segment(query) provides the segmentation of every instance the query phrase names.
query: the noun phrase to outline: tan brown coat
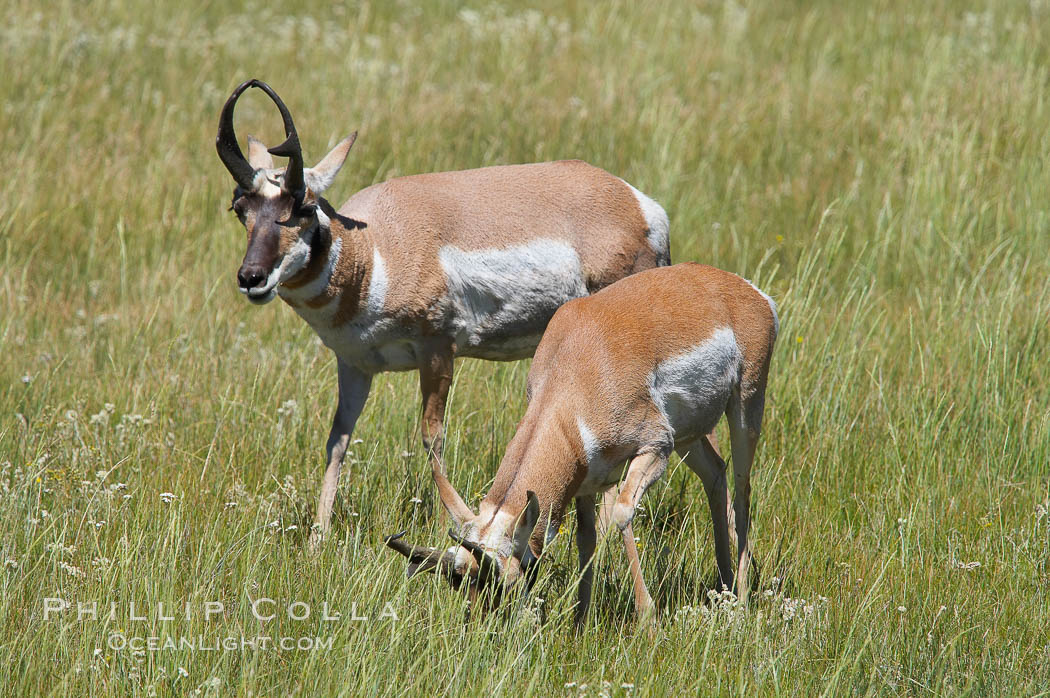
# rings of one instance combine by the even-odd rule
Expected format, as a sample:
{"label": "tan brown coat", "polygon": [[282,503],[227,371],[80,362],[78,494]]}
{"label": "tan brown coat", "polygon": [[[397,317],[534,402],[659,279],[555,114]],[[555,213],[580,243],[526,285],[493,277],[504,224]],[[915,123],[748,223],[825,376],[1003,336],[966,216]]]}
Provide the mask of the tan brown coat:
{"label": "tan brown coat", "polygon": [[[740,593],[745,595],[750,557],[747,541],[751,467],[760,430],[769,365],[779,324],[772,300],[741,277],[707,266],[689,263],[641,272],[615,283],[594,295],[567,303],[554,315],[537,349],[528,379],[529,405],[476,517],[443,482],[442,497],[450,511],[461,519],[462,539],[490,551],[508,586],[514,584],[559,526],[570,502],[576,500],[581,566],[584,570],[579,613],[584,614],[590,593],[589,561],[594,549],[594,500],[604,491],[603,520],[621,529],[631,563],[639,611],[647,611],[652,603],[642,579],[630,522],[645,490],[664,472],[671,449],[677,450],[702,480],[712,509],[720,581],[732,589],[735,575]],[[736,479],[735,525],[738,548],[736,564],[730,563],[729,518],[725,465],[706,437],[724,413],[729,420]],[[466,579],[479,564],[472,550],[454,548],[454,570]]]}

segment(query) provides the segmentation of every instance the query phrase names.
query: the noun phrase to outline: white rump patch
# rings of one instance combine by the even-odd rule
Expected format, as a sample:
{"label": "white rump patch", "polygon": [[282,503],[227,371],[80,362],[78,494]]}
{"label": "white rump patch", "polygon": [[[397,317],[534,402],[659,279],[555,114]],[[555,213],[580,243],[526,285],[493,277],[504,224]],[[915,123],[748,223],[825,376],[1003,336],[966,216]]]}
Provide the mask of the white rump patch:
{"label": "white rump patch", "polygon": [[734,386],[738,384],[743,364],[743,358],[732,329],[725,327],[717,330],[705,341],[688,352],[661,362],[649,376],[649,389],[653,402],[663,415],[677,442],[681,438],[697,438],[709,432],[723,414]]}
{"label": "white rump patch", "polygon": [[629,187],[636,198],[642,213],[648,225],[647,239],[651,247],[657,255],[660,265],[670,265],[669,242],[669,219],[662,206],[630,184],[622,180]]}
{"label": "white rump patch", "polygon": [[570,244],[552,239],[539,239],[525,244],[506,248],[465,251],[453,246],[442,247],[439,251],[439,259],[446,276],[450,309],[450,323],[458,345],[463,348],[490,346],[519,337],[526,338],[534,344],[557,308],[569,300],[587,295],[579,256]]}
{"label": "white rump patch", "polygon": [[760,289],[753,283],[749,280],[746,280],[748,284],[752,286],[766,301],[769,305],[773,316],[774,324],[774,330],[776,335],[779,335],[779,319],[776,305],[772,298]]}

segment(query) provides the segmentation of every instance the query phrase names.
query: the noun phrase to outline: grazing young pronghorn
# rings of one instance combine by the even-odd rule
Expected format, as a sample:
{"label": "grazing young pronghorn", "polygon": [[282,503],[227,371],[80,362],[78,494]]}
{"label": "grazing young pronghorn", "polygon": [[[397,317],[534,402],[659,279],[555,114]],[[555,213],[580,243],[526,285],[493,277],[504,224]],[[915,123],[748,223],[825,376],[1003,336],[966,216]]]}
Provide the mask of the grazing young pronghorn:
{"label": "grazing young pronghorn", "polygon": [[[322,197],[345,160],[357,134],[340,141],[314,168],[304,168],[301,146],[290,112],[269,85],[252,79],[236,87],[221,112],[217,141],[218,154],[236,182],[232,208],[248,232],[247,251],[237,276],[240,289],[252,303],[263,304],[279,296],[307,321],[337,358],[339,399],[327,444],[327,462],[311,541],[317,543],[328,530],[342,460],[376,372],[419,369],[423,406],[422,435],[435,474],[442,471],[443,420],[455,355],[506,361],[531,356],[553,312],[565,302],[597,290],[636,271],[669,264],[667,215],[658,204],[616,176],[577,160],[406,176],[368,187],[353,196],[337,211]],[[253,86],[261,89],[278,105],[288,140],[268,151],[258,140],[250,139],[247,159],[239,148],[233,126],[234,106],[243,92]],[[288,157],[287,168],[276,169],[270,154]]]}
{"label": "grazing young pronghorn", "polygon": [[[774,302],[743,278],[711,267],[687,263],[645,271],[617,282],[594,295],[568,302],[554,315],[536,351],[528,379],[528,407],[476,516],[440,472],[436,476],[442,501],[459,528],[449,533],[458,544],[445,551],[408,545],[398,535],[387,538],[387,544],[410,559],[409,574],[436,569],[457,588],[466,584],[471,596],[495,602],[514,587],[529,589],[544,545],[558,529],[570,501],[575,500],[581,578],[576,620],[582,621],[589,605],[595,537],[595,495],[606,490],[602,508],[602,527],[616,526],[622,533],[633,577],[636,610],[642,615],[653,607],[644,582],[633,535],[627,528],[644,493],[663,473],[673,448],[704,483],[712,516],[719,582],[732,589],[735,574],[738,594],[746,599],[750,561],[749,544],[750,472],[760,431],[769,363],[779,325]],[[734,467],[737,557],[734,565],[730,557],[725,464],[707,438],[724,412],[728,418]]]}

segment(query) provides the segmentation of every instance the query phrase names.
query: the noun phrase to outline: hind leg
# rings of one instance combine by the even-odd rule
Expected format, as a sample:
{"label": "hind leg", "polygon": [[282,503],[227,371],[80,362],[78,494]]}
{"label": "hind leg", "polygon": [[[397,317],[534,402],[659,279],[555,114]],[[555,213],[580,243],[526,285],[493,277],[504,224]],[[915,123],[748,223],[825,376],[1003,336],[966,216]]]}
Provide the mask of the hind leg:
{"label": "hind leg", "polygon": [[[725,496],[730,546],[732,550],[737,547],[737,537],[735,525],[735,515],[732,503],[732,497],[729,492],[728,485],[726,481],[726,498]],[[706,438],[712,448],[717,460],[722,460],[721,451],[715,429],[713,428]],[[699,442],[688,445],[692,448],[698,447]],[[723,471],[727,467],[723,461]]]}
{"label": "hind leg", "polygon": [[735,529],[736,527],[738,556],[736,574],[738,597],[745,601],[749,592],[749,577],[751,566],[751,552],[748,538],[750,519],[750,476],[760,432],[764,405],[764,390],[759,389],[746,398],[741,397],[739,391],[735,391],[729,402],[726,412],[728,418],[733,459]]}
{"label": "hind leg", "polygon": [[678,450],[689,468],[701,479],[707,496],[712,519],[719,590],[724,587],[732,590],[734,573],[730,549],[730,523],[731,515],[725,471],[727,466],[707,437],[703,437]]}

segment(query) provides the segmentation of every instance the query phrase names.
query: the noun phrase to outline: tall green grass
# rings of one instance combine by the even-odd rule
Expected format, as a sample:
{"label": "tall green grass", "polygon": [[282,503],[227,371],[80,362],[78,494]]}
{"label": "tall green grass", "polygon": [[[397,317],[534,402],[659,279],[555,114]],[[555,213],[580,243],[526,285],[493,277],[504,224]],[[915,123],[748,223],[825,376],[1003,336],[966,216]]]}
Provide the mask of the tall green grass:
{"label": "tall green grass", "polygon": [[[780,694],[1033,695],[1050,686],[1050,331],[1050,171],[1050,4],[1028,3],[618,2],[296,4],[34,3],[10,0],[0,32],[0,356],[0,683],[9,694],[535,694],[587,695]],[[334,361],[288,307],[250,308],[234,289],[244,236],[226,208],[233,185],[212,148],[219,108],[233,86],[252,75],[269,81],[293,109],[309,160],[355,128],[362,133],[330,197],[337,203],[357,189],[398,174],[577,156],[622,176],[661,202],[671,215],[673,259],[706,261],[753,279],[778,301],[782,321],[754,482],[754,542],[764,578],[750,606],[704,601],[713,563],[709,516],[699,482],[677,462],[648,496],[636,528],[647,578],[663,609],[655,632],[635,625],[624,556],[614,546],[600,567],[589,626],[575,635],[570,622],[576,572],[571,520],[556,540],[529,609],[464,626],[465,602],[434,579],[404,580],[404,561],[381,546],[382,535],[407,528],[417,544],[445,544],[419,439],[416,375],[379,375],[349,455],[332,542],[315,558],[303,548],[323,465],[322,449],[335,397]],[[472,502],[485,490],[522,412],[527,365],[461,361],[449,416],[449,467],[454,483]],[[330,638],[328,651],[117,651],[107,645],[111,634],[217,638],[261,635]],[[247,95],[238,110],[238,129],[273,143],[280,137],[278,116],[261,95]],[[76,607],[44,620],[46,598],[99,603],[99,618],[77,620]],[[277,619],[255,620],[250,604],[263,596],[277,600]],[[283,611],[294,600],[311,605],[310,619],[293,622]],[[157,603],[192,609],[159,621]],[[223,617],[204,617],[207,600],[225,603]],[[325,601],[343,621],[321,619]],[[388,602],[399,619],[378,618]],[[130,619],[130,601],[149,619]]]}

